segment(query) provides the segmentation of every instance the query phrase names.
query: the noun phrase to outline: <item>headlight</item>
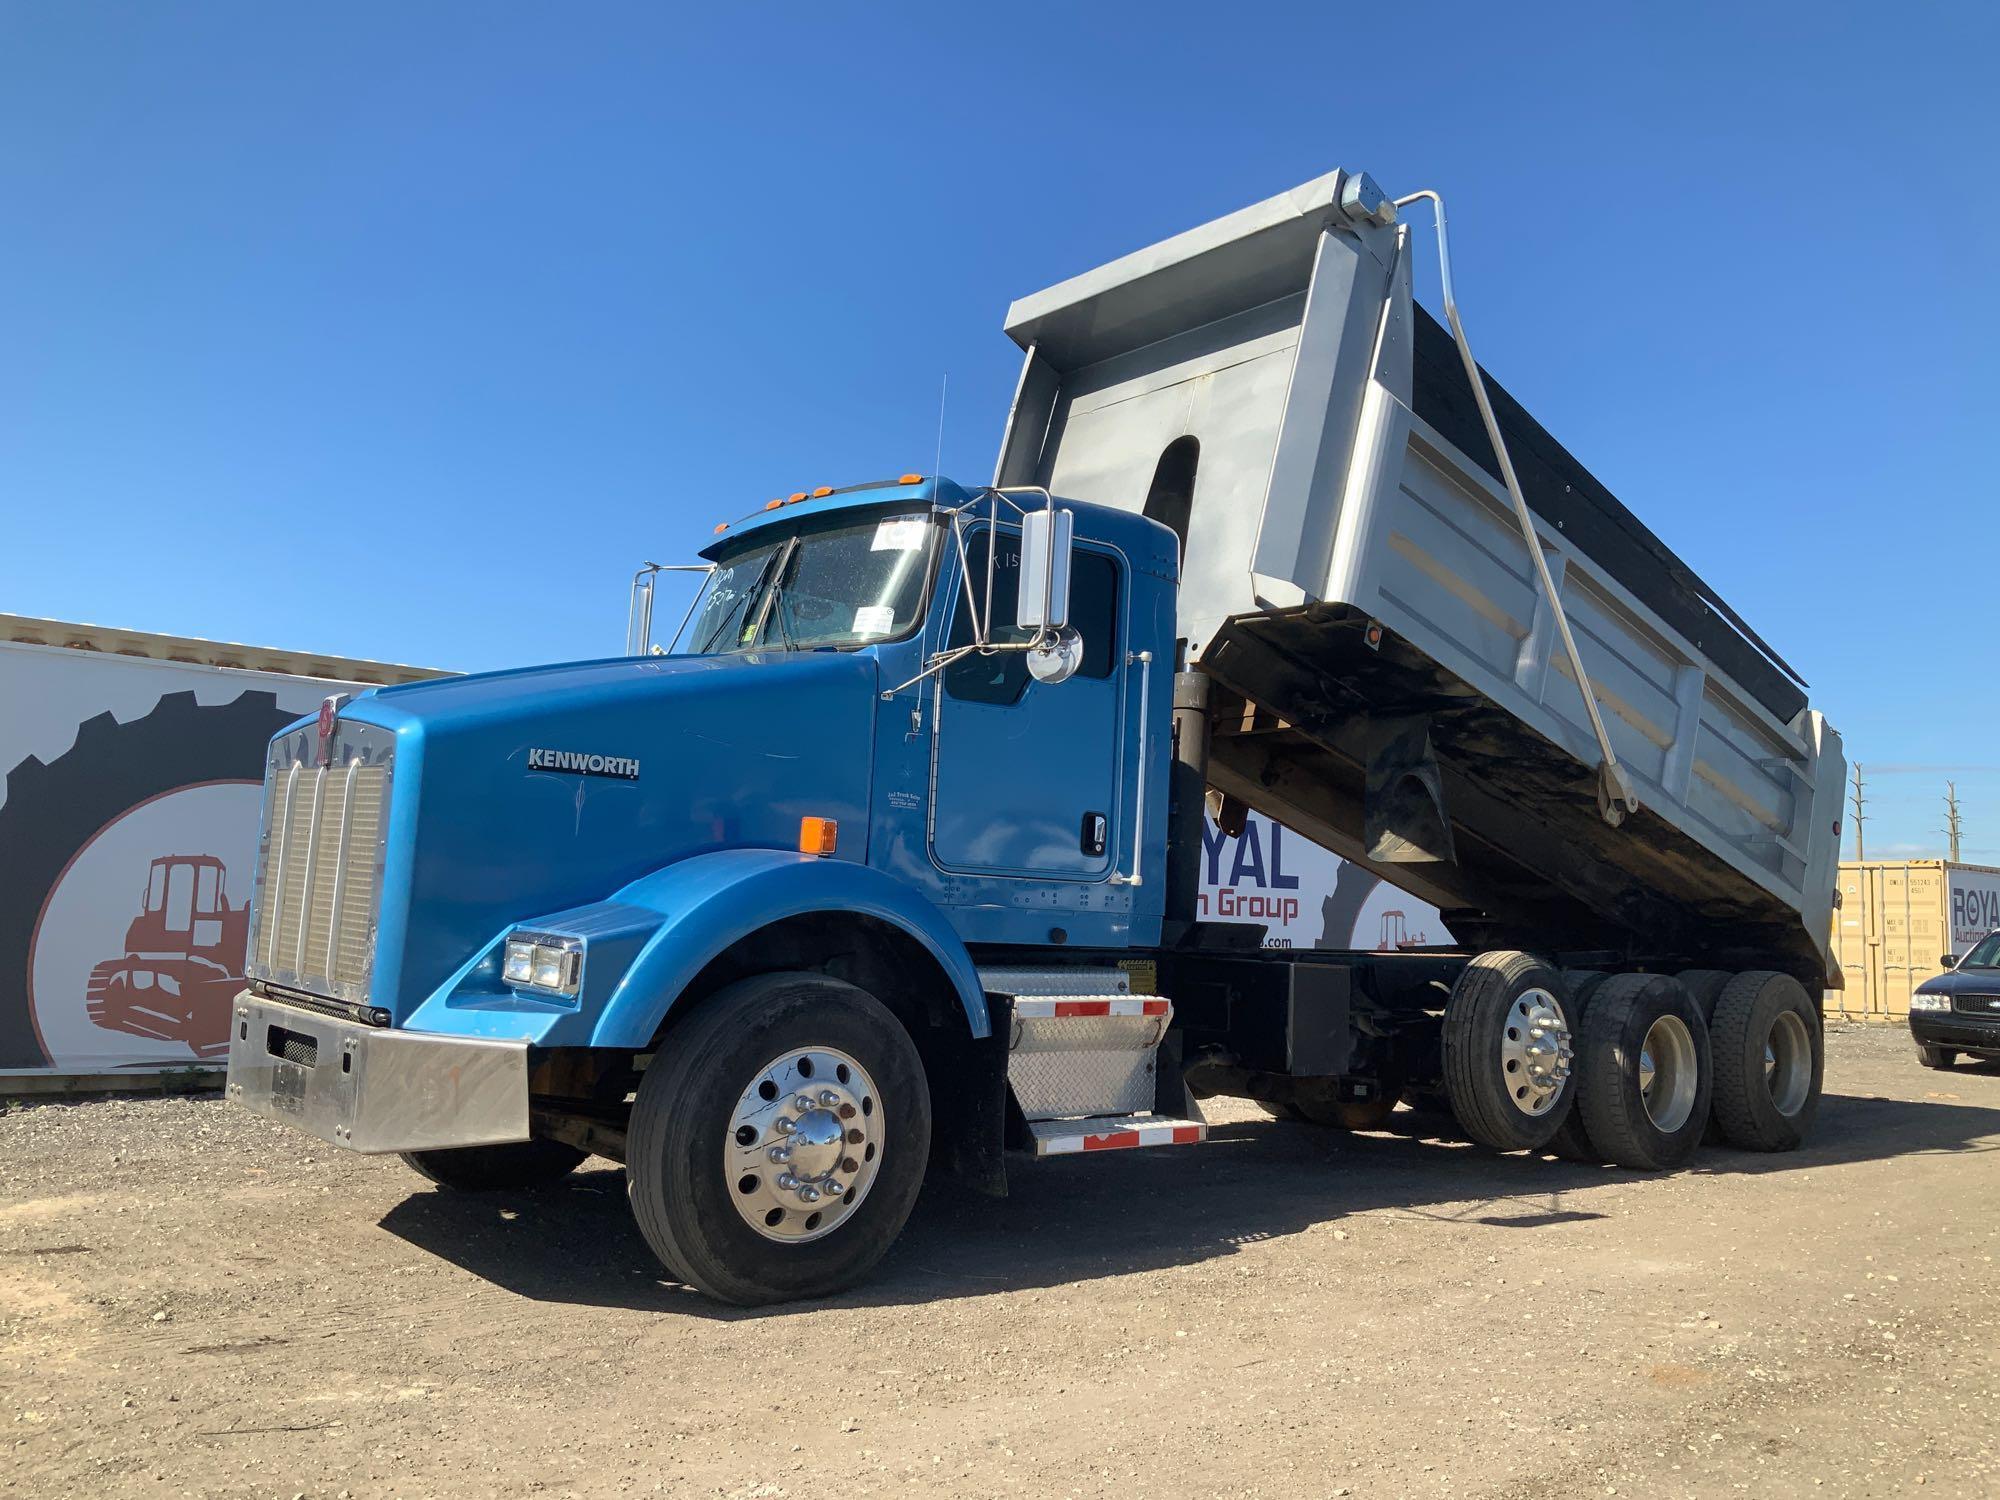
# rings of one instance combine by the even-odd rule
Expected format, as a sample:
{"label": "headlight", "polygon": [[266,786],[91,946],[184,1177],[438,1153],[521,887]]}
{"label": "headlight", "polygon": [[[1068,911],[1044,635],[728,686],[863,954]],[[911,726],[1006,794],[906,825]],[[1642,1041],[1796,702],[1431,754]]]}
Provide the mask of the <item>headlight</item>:
{"label": "headlight", "polygon": [[1914,1012],[1928,1012],[1947,1011],[1952,1007],[1949,995],[1919,993],[1912,996],[1909,1008]]}
{"label": "headlight", "polygon": [[584,944],[581,939],[550,934],[517,932],[509,936],[504,947],[503,976],[510,985],[568,997],[576,994],[580,986]]}
{"label": "headlight", "polygon": [[526,941],[510,938],[505,945],[504,977],[510,983],[528,983],[532,981],[533,959],[533,944]]}

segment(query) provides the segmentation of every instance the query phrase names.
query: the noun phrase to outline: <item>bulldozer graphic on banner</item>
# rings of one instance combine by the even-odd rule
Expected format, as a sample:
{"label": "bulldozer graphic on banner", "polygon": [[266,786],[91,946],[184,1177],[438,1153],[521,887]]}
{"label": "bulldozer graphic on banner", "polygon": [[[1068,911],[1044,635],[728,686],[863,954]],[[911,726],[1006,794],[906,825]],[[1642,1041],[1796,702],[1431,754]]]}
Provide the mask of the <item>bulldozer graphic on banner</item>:
{"label": "bulldozer graphic on banner", "polygon": [[173,855],[152,860],[140,911],[126,931],[123,955],[96,963],[89,977],[86,1001],[88,1016],[97,1026],[155,1039],[185,1044],[201,1059],[220,1057],[227,1052],[231,1003],[243,980],[249,914],[247,901],[237,908],[229,905],[224,862],[214,855]]}

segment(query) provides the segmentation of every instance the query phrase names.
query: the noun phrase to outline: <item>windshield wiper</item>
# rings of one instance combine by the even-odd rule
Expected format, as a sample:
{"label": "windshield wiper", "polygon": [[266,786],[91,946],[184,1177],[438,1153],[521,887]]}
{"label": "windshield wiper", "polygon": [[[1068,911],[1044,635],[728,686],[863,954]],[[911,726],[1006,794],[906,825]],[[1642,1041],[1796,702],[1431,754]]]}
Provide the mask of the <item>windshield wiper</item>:
{"label": "windshield wiper", "polygon": [[[768,579],[769,589],[764,592],[757,615],[748,632],[747,645],[754,647],[760,639],[781,594],[781,581],[800,547],[800,538],[794,534],[772,558],[760,575],[754,589],[763,590]],[[788,632],[779,609],[779,631],[786,650],[791,649]],[[774,572],[771,563],[777,564]]]}
{"label": "windshield wiper", "polygon": [[695,654],[704,655],[717,645],[733,622],[740,620],[752,601],[756,599],[770,575],[773,567],[786,552],[786,548],[775,548],[767,556],[758,573],[743,593],[737,606],[726,612],[696,647]]}

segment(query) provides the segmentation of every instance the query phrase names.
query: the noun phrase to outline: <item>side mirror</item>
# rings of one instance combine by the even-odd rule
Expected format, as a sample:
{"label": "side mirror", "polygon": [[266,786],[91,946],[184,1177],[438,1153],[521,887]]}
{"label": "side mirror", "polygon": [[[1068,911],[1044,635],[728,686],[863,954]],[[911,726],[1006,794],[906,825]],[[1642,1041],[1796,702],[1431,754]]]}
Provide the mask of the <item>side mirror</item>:
{"label": "side mirror", "polygon": [[1067,510],[1042,509],[1023,515],[1021,566],[1017,610],[1017,626],[1035,633],[1026,657],[1030,673],[1037,681],[1053,685],[1069,679],[1081,665],[1084,645],[1078,632],[1068,625],[1074,516]]}
{"label": "side mirror", "polygon": [[1073,515],[1067,510],[1041,509],[1025,513],[1022,521],[1020,570],[1016,625],[1024,630],[1055,632],[1068,623],[1073,530]]}
{"label": "side mirror", "polygon": [[1958,961],[1956,956],[1951,954],[1945,954],[1940,957],[1939,962],[1941,968],[1947,970],[1954,969]]}

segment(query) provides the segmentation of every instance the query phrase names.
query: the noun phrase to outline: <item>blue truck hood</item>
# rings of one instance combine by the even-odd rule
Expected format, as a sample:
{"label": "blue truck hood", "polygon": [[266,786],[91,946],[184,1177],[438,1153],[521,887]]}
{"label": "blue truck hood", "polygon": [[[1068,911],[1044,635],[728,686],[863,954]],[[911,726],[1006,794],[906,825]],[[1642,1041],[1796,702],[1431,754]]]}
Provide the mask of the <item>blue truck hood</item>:
{"label": "blue truck hood", "polygon": [[841,829],[836,858],[865,862],[877,664],[870,653],[750,653],[720,657],[623,658],[410,684],[363,696],[343,714],[395,732],[396,756],[372,996],[401,1020],[475,951],[510,924],[604,898],[640,876],[697,853],[730,848],[796,849],[802,816],[837,818]]}

